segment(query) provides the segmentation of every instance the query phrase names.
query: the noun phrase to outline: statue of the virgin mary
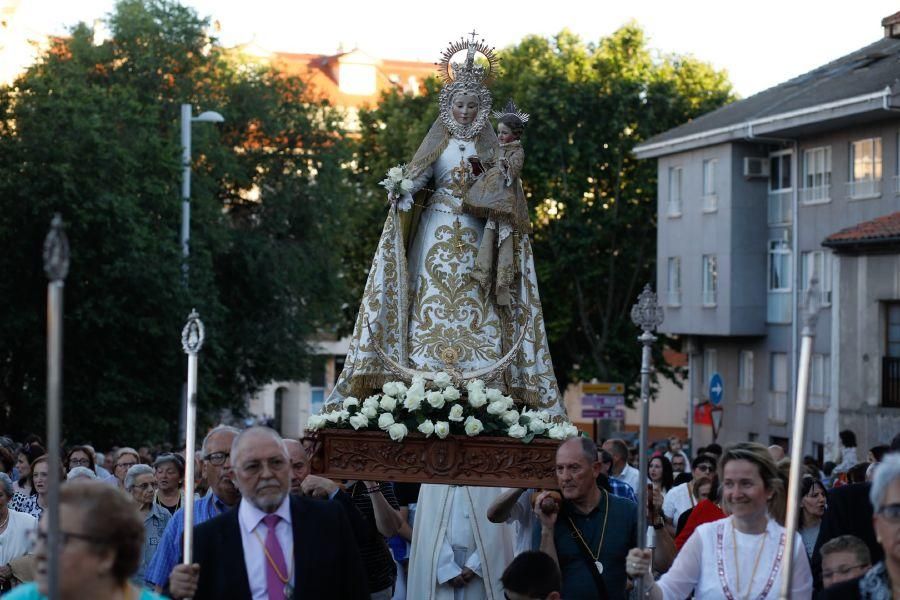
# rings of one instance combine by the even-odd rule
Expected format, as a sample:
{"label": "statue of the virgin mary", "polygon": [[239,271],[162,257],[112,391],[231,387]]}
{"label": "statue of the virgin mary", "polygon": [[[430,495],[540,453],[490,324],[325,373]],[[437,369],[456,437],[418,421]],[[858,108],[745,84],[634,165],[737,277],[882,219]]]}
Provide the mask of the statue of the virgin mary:
{"label": "statue of the virgin mary", "polygon": [[[499,141],[489,121],[493,97],[484,84],[498,63],[492,49],[474,39],[458,41],[445,50],[440,64],[445,83],[439,97],[440,113],[406,169],[413,188],[403,198],[389,193],[391,205],[366,284],[344,369],[326,405],[351,397],[366,398],[387,382],[421,375],[427,380],[441,370],[452,374],[460,382],[478,378],[512,396],[518,403],[560,414],[564,412],[549,353],[528,231],[514,231],[514,278],[505,302],[499,302],[491,287],[473,276],[474,262],[487,227],[497,229],[497,222],[465,212],[465,196],[481,174],[495,166],[499,155]],[[464,52],[465,63],[452,62],[453,57]],[[479,64],[475,59],[479,53],[485,59]]]}

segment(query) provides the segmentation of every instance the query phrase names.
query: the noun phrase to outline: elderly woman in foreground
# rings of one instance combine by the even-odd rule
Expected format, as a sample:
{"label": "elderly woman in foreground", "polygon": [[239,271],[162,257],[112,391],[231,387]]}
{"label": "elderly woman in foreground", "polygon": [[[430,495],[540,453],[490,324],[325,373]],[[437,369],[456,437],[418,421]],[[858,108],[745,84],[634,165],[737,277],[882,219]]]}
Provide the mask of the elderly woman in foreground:
{"label": "elderly woman in foreground", "polygon": [[837,584],[825,590],[824,599],[865,599],[900,598],[900,453],[893,453],[885,456],[875,473],[870,490],[870,498],[873,508],[873,523],[877,541],[884,547],[885,559],[873,566],[864,576]]}
{"label": "elderly woman in foreground", "polygon": [[[134,502],[123,492],[105,483],[94,481],[74,481],[62,486],[60,492],[59,521],[59,600],[66,600],[159,600],[160,596],[129,583],[129,579],[138,567],[144,534],[144,527]],[[6,596],[3,600],[43,600],[48,592],[48,556],[46,520],[42,520],[36,536],[34,552],[37,564],[35,582],[19,586]]]}
{"label": "elderly woman in foreground", "polygon": [[[724,500],[732,514],[728,518],[700,525],[687,541],[668,572],[656,583],[649,571],[651,550],[631,549],[626,560],[626,569],[631,577],[643,577],[646,597],[656,600],[684,600],[694,590],[697,598],[737,598],[772,599],[777,598],[784,565],[785,529],[772,518],[785,503],[784,488],[775,464],[765,447],[755,443],[738,443],[726,448],[719,465]],[[795,600],[808,600],[812,594],[812,578],[806,554],[799,534],[795,534],[792,581],[790,597]]]}

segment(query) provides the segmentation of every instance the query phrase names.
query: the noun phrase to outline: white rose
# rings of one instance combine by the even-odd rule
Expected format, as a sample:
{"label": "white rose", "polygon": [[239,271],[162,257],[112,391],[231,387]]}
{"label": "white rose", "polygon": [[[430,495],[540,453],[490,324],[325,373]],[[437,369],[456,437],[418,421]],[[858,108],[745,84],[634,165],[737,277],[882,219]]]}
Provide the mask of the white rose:
{"label": "white rose", "polygon": [[529,430],[534,433],[538,435],[543,434],[547,427],[546,424],[542,421],[534,417],[532,417],[528,425]]}
{"label": "white rose", "polygon": [[327,422],[333,423],[337,423],[340,418],[340,411],[335,410],[325,413],[324,417]]}
{"label": "white rose", "polygon": [[389,178],[396,181],[402,179],[403,172],[401,167],[397,166],[390,168],[387,174]]}
{"label": "white rose", "polygon": [[350,407],[355,406],[359,406],[359,400],[354,397],[347,397],[343,402],[343,409],[348,411]]}
{"label": "white rose", "polygon": [[458,422],[463,420],[463,407],[458,404],[454,404],[451,408],[449,412],[448,418],[449,420]]}
{"label": "white rose", "polygon": [[395,397],[399,395],[399,390],[397,382],[387,382],[382,386],[382,390],[384,394]]}
{"label": "white rose", "polygon": [[574,425],[570,423],[565,425],[567,435],[565,436],[568,438],[575,437],[580,435],[580,430]]}
{"label": "white rose", "polygon": [[350,415],[349,411],[345,410],[341,410],[339,413],[339,421],[342,422],[346,421],[349,419]]}
{"label": "white rose", "polygon": [[493,402],[498,401],[504,398],[504,397],[501,391],[495,388],[488,388],[486,391],[488,401]]}
{"label": "white rose", "polygon": [[445,401],[442,393],[438,391],[433,391],[428,393],[426,397],[428,404],[435,408],[441,408],[445,405]]}
{"label": "white rose", "polygon": [[527,428],[521,425],[516,424],[509,427],[508,431],[508,435],[513,438],[517,438],[519,439],[524,438],[527,433]]}
{"label": "white rose", "polygon": [[435,427],[434,423],[430,420],[426,420],[420,424],[417,429],[427,437],[429,437],[435,431]]}
{"label": "white rose", "polygon": [[423,382],[416,382],[406,391],[404,405],[408,410],[416,410],[425,399],[426,394]]}
{"label": "white rose", "polygon": [[386,395],[381,398],[380,404],[380,408],[385,411],[390,412],[396,408],[397,400],[394,396]]}
{"label": "white rose", "polygon": [[471,406],[475,408],[478,408],[485,405],[487,402],[487,397],[483,390],[479,389],[472,390],[470,387],[468,397],[468,401]]}
{"label": "white rose", "polygon": [[396,385],[397,393],[393,394],[398,398],[400,398],[406,393],[407,389],[406,385],[402,382],[392,382]]}
{"label": "white rose", "polygon": [[440,372],[435,375],[433,382],[436,386],[442,389],[448,387],[452,382],[452,378],[448,373],[444,372]]}
{"label": "white rose", "polygon": [[414,375],[412,379],[412,384],[413,386],[417,385],[421,385],[424,387],[425,382],[424,378],[420,375]]}
{"label": "white rose", "polygon": [[508,426],[518,424],[519,419],[519,415],[517,411],[513,410],[505,411],[501,416],[502,421]]}
{"label": "white rose", "polygon": [[445,400],[453,402],[459,400],[461,395],[459,391],[456,387],[450,386],[445,388],[442,392]]}
{"label": "white rose", "polygon": [[363,403],[363,407],[372,407],[376,409],[379,407],[379,396],[371,396],[366,398]]}
{"label": "white rose", "polygon": [[506,402],[508,410],[509,409],[513,409],[515,405],[515,403],[514,399],[510,396],[506,396],[503,398]]}
{"label": "white rose", "polygon": [[475,436],[479,434],[484,428],[480,420],[470,415],[465,422],[465,431],[467,435],[471,436]]}
{"label": "white rose", "polygon": [[320,429],[324,427],[326,423],[326,419],[322,415],[318,414],[314,414],[309,416],[306,428],[310,430],[316,430]]}
{"label": "white rose", "polygon": [[403,403],[404,407],[411,412],[415,411],[419,409],[422,401],[422,398],[418,395],[413,395],[408,393]]}
{"label": "white rose", "polygon": [[434,432],[440,439],[444,439],[448,436],[450,432],[449,423],[445,421],[439,421],[434,424]]}
{"label": "white rose", "polygon": [[401,180],[400,185],[401,190],[408,193],[412,191],[413,187],[413,181],[405,178]]}
{"label": "white rose", "polygon": [[377,406],[363,406],[358,413],[364,415],[368,419],[372,419],[376,418],[377,414]]}
{"label": "white rose", "polygon": [[548,432],[548,436],[553,439],[560,440],[565,440],[568,436],[566,426],[558,424],[551,427]]}
{"label": "white rose", "polygon": [[470,394],[474,391],[479,391],[483,392],[485,389],[485,385],[483,381],[479,379],[475,379],[468,382],[466,386],[467,390]]}
{"label": "white rose", "polygon": [[487,410],[488,413],[494,415],[501,415],[507,411],[507,403],[502,399],[494,401],[488,405]]}
{"label": "white rose", "polygon": [[551,418],[550,414],[546,411],[543,411],[543,410],[536,413],[541,420],[545,423],[550,423],[551,419]]}
{"label": "white rose", "polygon": [[395,422],[392,413],[382,413],[378,419],[378,424],[379,428],[383,430],[387,430]]}
{"label": "white rose", "polygon": [[387,430],[391,439],[398,442],[402,440],[408,433],[408,428],[404,424],[400,423],[393,423]]}
{"label": "white rose", "polygon": [[353,427],[356,430],[367,427],[369,419],[365,415],[361,413],[357,413],[349,418],[349,422]]}

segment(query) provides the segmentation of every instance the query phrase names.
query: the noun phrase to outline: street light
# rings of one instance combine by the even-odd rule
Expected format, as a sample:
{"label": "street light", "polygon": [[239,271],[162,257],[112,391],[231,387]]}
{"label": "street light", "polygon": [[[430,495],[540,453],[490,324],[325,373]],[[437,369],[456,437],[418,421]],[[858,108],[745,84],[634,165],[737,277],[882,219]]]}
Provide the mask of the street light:
{"label": "street light", "polygon": [[192,104],[181,104],[181,130],[183,175],[182,182],[182,208],[181,241],[183,260],[183,275],[184,283],[187,284],[188,278],[188,260],[190,252],[189,246],[190,236],[190,198],[191,176],[191,122],[224,123],[224,118],[220,113],[213,111],[205,111],[196,117],[192,116]]}

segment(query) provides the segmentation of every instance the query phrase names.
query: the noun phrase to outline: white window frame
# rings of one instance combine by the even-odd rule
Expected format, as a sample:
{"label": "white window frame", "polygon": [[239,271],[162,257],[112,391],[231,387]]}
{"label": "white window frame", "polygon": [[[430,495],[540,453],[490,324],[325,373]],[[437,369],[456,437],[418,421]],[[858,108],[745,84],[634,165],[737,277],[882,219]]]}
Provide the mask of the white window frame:
{"label": "white window frame", "polygon": [[830,145],[804,149],[802,156],[802,177],[799,198],[800,202],[805,205],[821,204],[830,202],[830,194],[832,167]]}
{"label": "white window frame", "polygon": [[801,259],[800,263],[801,275],[799,285],[799,289],[802,298],[808,287],[810,275],[816,271],[816,263],[819,263],[820,276],[819,279],[820,301],[823,306],[831,306],[832,290],[831,274],[832,264],[832,253],[827,250],[814,250],[812,251],[801,252]]}
{"label": "white window frame", "polygon": [[[851,141],[848,146],[849,170],[848,193],[850,199],[860,199],[875,198],[881,196],[881,183],[883,175],[883,146],[881,137],[871,137]],[[857,156],[861,150],[867,150],[870,158]]]}
{"label": "white window frame", "polygon": [[[770,153],[769,157],[770,161],[769,192],[785,192],[792,191],[793,187],[793,150],[788,149]],[[787,187],[781,187],[780,184],[782,170],[781,166],[778,170],[779,177],[777,183],[779,183],[777,187],[772,184],[776,183],[775,174],[775,169],[770,168],[772,159],[777,159],[783,164],[783,157],[788,157],[787,164],[790,165],[791,173],[788,179],[788,183]]]}
{"label": "white window frame", "polygon": [[[789,242],[783,239],[770,240],[767,257],[767,323],[780,324],[790,323],[792,318],[792,283],[793,279],[792,250]],[[775,278],[776,264],[782,266],[781,278]]]}
{"label": "white window frame", "polygon": [[[789,149],[770,153],[769,157],[770,163],[770,169],[768,193],[767,219],[769,226],[782,226],[792,223],[793,214],[792,197],[794,176],[793,151]],[[782,176],[786,164],[790,171],[786,187],[782,187]],[[773,168],[771,163],[776,160],[780,163],[778,169]]]}
{"label": "white window frame", "polygon": [[713,254],[706,254],[702,256],[702,271],[701,275],[702,287],[702,305],[705,307],[715,307],[717,303],[718,273],[717,256]]}
{"label": "white window frame", "polygon": [[783,352],[771,352],[769,356],[769,398],[768,417],[770,421],[777,423],[787,423],[787,410],[788,378],[789,369],[788,366],[788,354]]}
{"label": "white window frame", "polygon": [[681,257],[668,257],[667,266],[667,305],[674,307],[681,306],[682,298],[681,275]]}
{"label": "white window frame", "polygon": [[[767,274],[767,288],[769,292],[790,292],[792,289],[792,265],[791,256],[792,252],[790,243],[785,240],[770,240],[769,244]],[[779,260],[784,261],[786,275],[782,275],[781,279],[785,281],[785,283],[776,288],[773,279],[773,267],[777,256]]]}
{"label": "white window frame", "polygon": [[753,402],[754,378],[754,356],[752,351],[748,350],[740,350],[738,358],[738,402],[749,404]]}
{"label": "white window frame", "polygon": [[671,218],[681,217],[683,208],[683,168],[679,166],[676,167],[670,167],[668,171],[668,187],[667,216]]}
{"label": "white window frame", "polygon": [[704,213],[716,212],[718,209],[718,199],[716,189],[716,180],[718,159],[708,159],[703,161],[702,165],[703,185],[702,208]]}
{"label": "white window frame", "polygon": [[809,395],[809,408],[812,410],[819,410],[823,411],[827,409],[830,403],[830,391],[831,365],[830,354],[818,354],[814,353],[811,357],[810,368]]}

